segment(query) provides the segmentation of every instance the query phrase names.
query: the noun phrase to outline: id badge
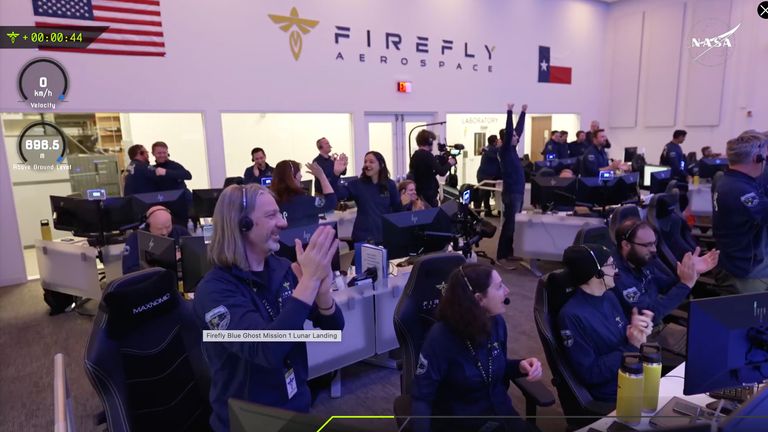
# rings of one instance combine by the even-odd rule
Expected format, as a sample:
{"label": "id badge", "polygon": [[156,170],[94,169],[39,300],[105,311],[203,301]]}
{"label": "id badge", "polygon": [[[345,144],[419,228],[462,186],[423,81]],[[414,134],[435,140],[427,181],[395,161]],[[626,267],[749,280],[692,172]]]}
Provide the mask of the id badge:
{"label": "id badge", "polygon": [[289,368],[285,373],[285,380],[288,398],[290,399],[296,394],[298,390],[295,375],[293,368]]}

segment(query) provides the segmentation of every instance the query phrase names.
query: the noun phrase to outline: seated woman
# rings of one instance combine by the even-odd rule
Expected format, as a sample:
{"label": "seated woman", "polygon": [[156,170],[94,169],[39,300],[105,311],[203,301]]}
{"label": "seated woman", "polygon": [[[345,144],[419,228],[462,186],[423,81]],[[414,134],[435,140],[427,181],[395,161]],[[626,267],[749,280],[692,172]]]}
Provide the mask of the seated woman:
{"label": "seated woman", "polygon": [[531,427],[521,419],[500,419],[493,416],[518,416],[507,391],[511,379],[527,375],[529,382],[541,379],[542,367],[538,359],[513,360],[507,358],[507,329],[503,316],[506,296],[509,292],[498,273],[490,266],[474,263],[463,265],[450,275],[446,290],[437,310],[438,321],[430,330],[422,347],[413,384],[412,416],[480,416],[489,418],[412,419],[415,431],[526,431]]}
{"label": "seated woman", "polygon": [[389,172],[384,158],[379,152],[371,151],[365,154],[362,172],[359,178],[351,180],[346,184],[338,183],[337,192],[341,200],[351,199],[356,202],[357,212],[352,232],[352,239],[355,243],[364,242],[380,245],[383,240],[382,215],[402,211],[402,206],[395,183],[389,177]]}
{"label": "seated woman", "polygon": [[408,211],[412,211],[423,210],[432,207],[417,195],[415,182],[411,180],[403,180],[397,186],[400,197],[401,203],[403,206],[403,210]]}
{"label": "seated woman", "polygon": [[292,160],[284,160],[279,162],[273,170],[270,188],[274,194],[280,210],[289,227],[296,227],[317,224],[319,219],[319,214],[329,212],[336,208],[337,198],[335,193],[321,167],[316,163],[309,163],[305,166],[321,185],[323,196],[314,197],[307,195],[301,186],[302,173],[300,164]]}
{"label": "seated woman", "polygon": [[653,329],[653,313],[649,311],[638,312],[635,307],[629,320],[616,296],[606,292],[615,286],[616,266],[608,249],[600,245],[586,244],[570,246],[564,251],[563,262],[569,274],[573,286],[578,287],[559,312],[558,323],[562,345],[567,358],[580,383],[587,388],[594,399],[606,402],[616,402],[618,371],[621,365],[623,352],[637,352]]}

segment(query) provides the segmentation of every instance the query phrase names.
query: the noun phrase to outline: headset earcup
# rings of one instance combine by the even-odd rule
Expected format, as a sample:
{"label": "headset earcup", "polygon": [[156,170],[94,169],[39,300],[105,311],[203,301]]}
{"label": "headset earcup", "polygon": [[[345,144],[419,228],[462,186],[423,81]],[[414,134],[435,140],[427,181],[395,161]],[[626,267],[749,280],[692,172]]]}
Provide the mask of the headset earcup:
{"label": "headset earcup", "polygon": [[599,279],[603,279],[605,277],[605,273],[602,269],[598,269],[596,274],[596,278]]}
{"label": "headset earcup", "polygon": [[239,228],[241,232],[246,232],[250,231],[253,227],[253,222],[251,218],[249,216],[243,215],[239,220]]}

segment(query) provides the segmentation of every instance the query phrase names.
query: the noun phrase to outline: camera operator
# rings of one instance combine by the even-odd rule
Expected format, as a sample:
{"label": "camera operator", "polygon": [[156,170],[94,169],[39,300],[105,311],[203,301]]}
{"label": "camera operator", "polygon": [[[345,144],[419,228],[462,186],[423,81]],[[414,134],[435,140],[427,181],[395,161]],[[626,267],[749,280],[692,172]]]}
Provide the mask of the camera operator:
{"label": "camera operator", "polygon": [[417,194],[423,198],[426,203],[433,207],[437,207],[438,203],[437,199],[439,186],[436,176],[443,176],[447,174],[451,167],[456,164],[456,159],[448,153],[435,157],[432,152],[433,145],[436,135],[432,132],[426,129],[420,131],[416,137],[416,141],[418,148],[411,157],[409,167],[411,173],[416,186]]}

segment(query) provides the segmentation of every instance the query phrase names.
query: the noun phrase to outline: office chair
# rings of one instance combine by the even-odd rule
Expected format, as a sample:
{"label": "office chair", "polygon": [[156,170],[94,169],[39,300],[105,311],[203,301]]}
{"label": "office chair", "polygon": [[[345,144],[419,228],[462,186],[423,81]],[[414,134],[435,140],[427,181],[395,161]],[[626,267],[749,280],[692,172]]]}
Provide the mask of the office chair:
{"label": "office chair", "polygon": [[561,344],[557,318],[560,310],[572,295],[575,288],[571,286],[569,274],[565,271],[561,270],[546,275],[539,280],[536,291],[534,306],[534,319],[547,361],[553,376],[552,383],[555,388],[568,425],[570,430],[574,430],[594,422],[598,418],[580,418],[580,416],[603,417],[615,409],[615,404],[594,400],[589,392],[578,380],[566,358]]}
{"label": "office chair", "polygon": [[86,349],[85,370],[104,407],[109,432],[121,432],[155,430],[201,431],[210,429],[208,422],[211,411],[208,400],[209,379],[208,370],[201,351],[202,333],[194,318],[190,303],[183,300],[177,290],[175,275],[165,269],[153,268],[126,275],[111,282],[103,295]]}
{"label": "office chair", "polygon": [[665,193],[670,194],[677,192],[678,194],[678,206],[681,212],[685,210],[689,204],[688,195],[688,184],[679,182],[674,179],[669,181],[665,190]]}
{"label": "office chair", "polygon": [[629,219],[635,219],[640,220],[642,219],[639,208],[635,205],[631,204],[626,204],[616,209],[612,214],[609,220],[609,235],[614,245],[618,245],[615,236],[616,229],[625,221]]}
{"label": "office chair", "polygon": [[[421,348],[428,331],[437,320],[434,314],[442,294],[441,285],[445,283],[451,272],[466,262],[464,256],[454,253],[433,253],[417,258],[402,294],[396,307],[393,320],[396,334],[403,356],[401,368],[401,395],[394,400],[394,410],[398,426],[402,427],[411,412],[411,399],[412,383],[415,373]],[[526,415],[531,422],[536,410],[536,406],[551,406],[554,402],[554,397],[541,382],[529,382],[522,378],[513,382],[520,389],[526,399]]]}
{"label": "office chair", "polygon": [[611,250],[615,250],[615,245],[610,235],[608,227],[600,225],[601,226],[586,226],[581,228],[577,233],[574,239],[573,245],[594,244],[602,245]]}

